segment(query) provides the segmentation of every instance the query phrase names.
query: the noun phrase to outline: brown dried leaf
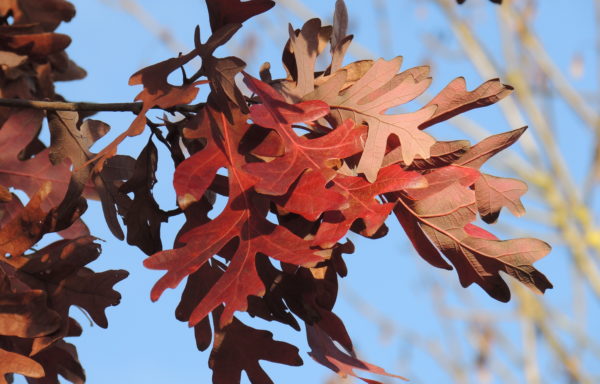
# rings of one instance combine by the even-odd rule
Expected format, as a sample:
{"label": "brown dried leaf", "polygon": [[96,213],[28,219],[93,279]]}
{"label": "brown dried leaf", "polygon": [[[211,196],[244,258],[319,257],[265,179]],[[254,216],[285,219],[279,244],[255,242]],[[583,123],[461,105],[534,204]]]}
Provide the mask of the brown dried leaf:
{"label": "brown dried leaf", "polygon": [[71,38],[67,35],[49,32],[47,33],[32,33],[16,34],[6,33],[6,27],[0,26],[0,50],[5,50],[14,52],[20,55],[27,55],[35,58],[44,57],[61,52],[71,44]]}
{"label": "brown dried leaf", "polygon": [[69,329],[69,310],[71,306],[76,306],[86,311],[94,322],[102,328],[106,328],[109,324],[105,314],[106,307],[118,305],[121,297],[119,293],[112,288],[115,284],[127,277],[128,273],[122,270],[111,270],[99,273],[95,272],[84,266],[96,259],[100,253],[100,246],[94,243],[95,238],[89,236],[71,240],[64,240],[56,242],[24,258],[20,258],[10,262],[17,269],[16,276],[22,281],[27,283],[29,287],[47,292],[49,307],[59,315],[62,320],[59,331],[45,337],[39,337],[35,339],[33,346],[34,353],[44,349],[57,340],[68,335]]}
{"label": "brown dried leaf", "polygon": [[[60,326],[60,318],[58,314],[47,307],[47,296],[45,292],[41,290],[31,290],[23,292],[10,292],[6,290],[0,290],[0,335],[7,336],[16,336],[22,338],[32,338],[47,335],[56,331]],[[0,272],[5,268],[11,268],[0,262]]]}
{"label": "brown dried leaf", "polygon": [[[48,120],[51,136],[50,159],[54,164],[58,164],[67,158],[71,161],[75,170],[72,175],[68,198],[75,199],[85,191],[89,197],[99,196],[102,201],[103,212],[107,224],[112,233],[118,238],[122,240],[124,236],[118,221],[115,205],[122,205],[126,199],[118,193],[117,187],[120,181],[130,177],[133,172],[133,159],[127,156],[117,156],[110,158],[99,173],[93,173],[93,167],[89,162],[97,156],[88,149],[109,131],[110,127],[101,121],[88,119],[81,123],[78,112],[59,111],[61,112],[48,112]],[[90,179],[92,192],[85,190]]]}
{"label": "brown dried leaf", "polygon": [[[298,353],[298,348],[287,343],[274,340],[271,332],[255,329],[247,326],[235,318],[230,324],[223,328],[218,327],[215,331],[213,348],[209,360],[209,366],[213,371],[213,382],[219,384],[234,384],[240,382],[242,371],[245,371],[252,384],[265,384],[273,382],[261,367],[258,361],[262,360],[299,367],[303,363]],[[215,324],[220,323],[216,317]]]}
{"label": "brown dried leaf", "polygon": [[314,360],[336,372],[342,377],[346,377],[350,375],[358,378],[365,382],[373,384],[383,384],[380,382],[363,378],[357,375],[353,370],[359,370],[400,379],[408,380],[401,376],[390,374],[380,367],[365,362],[339,349],[333,342],[329,335],[318,326],[307,325],[306,328],[308,343],[312,350],[308,353]]}
{"label": "brown dried leaf", "polygon": [[11,115],[9,119],[0,130],[0,184],[6,187],[13,187],[25,191],[31,198],[45,182],[51,182],[49,195],[44,200],[42,207],[46,211],[59,205],[65,195],[70,179],[69,165],[65,163],[54,165],[49,161],[49,151],[45,150],[37,154],[33,158],[23,161],[19,160],[19,154],[37,135],[42,123],[43,112],[34,110],[22,110]]}
{"label": "brown dried leaf", "polygon": [[6,375],[14,373],[20,374],[32,378],[40,378],[44,376],[44,368],[37,362],[28,357],[16,353],[10,352],[0,348],[0,384],[10,384],[6,379]]}
{"label": "brown dried leaf", "polygon": [[129,85],[141,85],[145,88],[134,99],[143,103],[142,109],[127,130],[122,133],[107,146],[97,154],[93,160],[97,160],[95,167],[95,171],[100,171],[107,159],[115,155],[119,144],[128,137],[136,136],[142,133],[146,124],[146,113],[154,107],[159,107],[163,109],[167,109],[176,105],[187,104],[193,101],[198,93],[197,83],[185,83],[180,86],[176,86],[169,83],[167,79],[171,73],[177,70],[197,56],[197,51],[195,50],[185,55],[163,61],[145,68],[132,75],[129,81]]}
{"label": "brown dried leaf", "polygon": [[119,192],[124,194],[133,193],[134,197],[133,201],[126,208],[122,213],[124,222],[128,229],[127,234],[127,242],[132,245],[138,246],[142,251],[148,255],[155,253],[163,249],[160,234],[161,223],[166,222],[168,218],[165,213],[159,207],[152,194],[153,187],[157,180],[155,175],[158,164],[158,152],[156,147],[150,139],[138,157],[135,163],[135,169],[130,179],[119,188]]}
{"label": "brown dried leaf", "polygon": [[208,9],[211,28],[213,32],[228,24],[240,24],[252,17],[261,13],[265,12],[274,6],[275,2],[271,0],[252,0],[248,1],[232,0],[206,0],[206,2]]}
{"label": "brown dried leaf", "polygon": [[59,375],[63,377],[73,384],[84,384],[86,378],[85,373],[79,361],[75,346],[60,339],[51,346],[36,354],[33,358],[44,367],[45,375],[39,378],[28,379],[29,384],[56,384],[60,383],[59,379]]}
{"label": "brown dried leaf", "polygon": [[46,182],[32,198],[24,209],[20,210],[10,222],[0,228],[0,254],[16,257],[20,255],[43,237],[47,233],[52,231],[52,214],[41,208],[42,204],[46,200],[51,191],[51,182]]}

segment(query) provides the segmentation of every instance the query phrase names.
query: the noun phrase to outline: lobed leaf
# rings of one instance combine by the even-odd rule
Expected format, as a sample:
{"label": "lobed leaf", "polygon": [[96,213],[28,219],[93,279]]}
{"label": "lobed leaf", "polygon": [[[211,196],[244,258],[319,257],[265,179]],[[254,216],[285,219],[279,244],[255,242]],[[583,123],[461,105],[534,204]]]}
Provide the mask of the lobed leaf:
{"label": "lobed leaf", "polygon": [[[198,135],[206,135],[207,145],[179,166],[175,173],[181,168],[186,172],[197,167],[201,173],[185,176],[186,183],[177,183],[179,200],[184,196],[202,196],[211,182],[199,179],[214,179],[217,170],[222,167],[228,168],[228,202],[222,213],[210,222],[200,225],[179,236],[178,241],[185,243],[182,247],[157,253],[144,261],[144,266],[153,269],[164,269],[168,271],[155,285],[151,294],[152,300],[157,300],[166,288],[174,288],[186,277],[200,268],[214,255],[220,252],[230,262],[225,272],[191,314],[189,321],[191,325],[196,325],[223,302],[226,306],[220,321],[222,327],[232,321],[234,311],[246,309],[248,295],[262,295],[265,288],[256,271],[255,258],[259,252],[284,262],[298,265],[313,264],[323,259],[306,246],[305,242],[285,228],[266,221],[268,201],[252,190],[257,179],[244,171],[245,159],[237,150],[244,134],[249,127],[243,115],[237,114],[235,124],[230,125],[223,114],[207,108],[205,117],[194,131]],[[193,164],[202,164],[215,173],[211,174]],[[184,197],[186,204],[190,202],[190,197]]]}
{"label": "lobed leaf", "polygon": [[236,24],[241,23],[254,16],[267,11],[275,5],[275,2],[271,0],[252,0],[248,1],[234,0],[206,0],[209,16],[210,24],[213,31],[217,30],[221,27],[228,24]]}
{"label": "lobed leaf", "polygon": [[44,369],[40,364],[28,357],[12,352],[0,348],[0,371],[0,384],[9,384],[6,378],[6,375],[14,373],[21,374],[33,378],[39,378],[45,375]]}
{"label": "lobed leaf", "polygon": [[[294,366],[299,366],[303,363],[298,353],[298,348],[287,343],[274,340],[271,332],[251,328],[234,318],[232,322],[223,328],[218,327],[215,332],[214,345],[209,358],[209,366],[213,371],[213,382],[221,384],[235,384],[240,382],[242,371],[245,371],[251,384],[272,384],[273,382],[259,364],[260,359],[272,362]],[[220,322],[216,319],[215,324]]]}
{"label": "lobed leaf", "polygon": [[[553,285],[545,277],[531,265],[551,251],[549,245],[537,239],[518,239],[501,241],[494,238],[490,234],[470,224],[476,219],[476,201],[474,191],[456,182],[449,186],[420,200],[405,200],[400,196],[396,214],[405,228],[409,227],[418,237],[413,240],[420,243],[429,241],[447,257],[457,270],[462,287],[466,287],[473,283],[480,285],[492,298],[505,302],[511,298],[508,286],[500,276],[499,271],[505,272],[538,293],[542,293]],[[420,253],[429,251],[431,247],[426,245],[417,249],[423,258],[433,265],[448,269],[448,266],[438,253]]]}
{"label": "lobed leaf", "polygon": [[363,378],[357,375],[353,370],[359,370],[395,378],[406,380],[404,377],[388,373],[382,368],[360,360],[353,356],[340,350],[333,342],[329,336],[318,326],[307,326],[307,337],[308,343],[312,350],[308,353],[314,360],[338,373],[342,377],[349,375],[356,377],[367,383],[378,384],[383,384],[380,382]]}

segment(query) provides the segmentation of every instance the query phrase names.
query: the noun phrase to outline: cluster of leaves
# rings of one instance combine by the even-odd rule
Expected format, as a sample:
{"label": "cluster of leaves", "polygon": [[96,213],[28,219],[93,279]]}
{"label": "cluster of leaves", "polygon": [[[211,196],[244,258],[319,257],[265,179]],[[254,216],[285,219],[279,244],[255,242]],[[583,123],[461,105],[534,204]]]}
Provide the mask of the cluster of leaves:
{"label": "cluster of leaves", "polygon": [[[89,154],[87,150],[95,138],[105,133],[107,128],[103,123],[91,120],[79,121],[77,113],[51,113],[2,107],[0,111],[0,377],[0,383],[11,381],[13,372],[25,375],[30,383],[59,383],[59,374],[74,383],[84,383],[85,375],[74,346],[64,341],[67,336],[80,336],[82,328],[69,314],[69,308],[75,306],[87,312],[92,320],[101,327],[108,327],[105,308],[119,303],[120,295],[111,287],[128,275],[126,271],[114,270],[97,273],[85,266],[99,257],[100,247],[79,218],[88,205],[82,195],[90,197],[106,190],[97,181],[102,175],[92,178],[96,183],[89,181],[90,171],[83,167],[72,174],[70,165],[79,166]],[[67,36],[53,32],[61,22],[70,20],[76,14],[73,5],[63,0],[41,2],[33,0],[13,0],[0,2],[0,73],[0,96],[6,98],[63,100],[54,90],[54,82],[81,79],[86,73],[69,59],[64,50],[72,40]],[[46,116],[52,133],[52,144],[48,149],[38,137]],[[64,238],[36,250],[32,247],[45,236],[57,232]],[[24,207],[18,196],[10,192],[9,188],[25,192],[30,199]],[[104,174],[112,177],[110,186],[115,189],[120,176],[113,169]],[[121,161],[118,156],[112,163]]]}
{"label": "cluster of leaves", "polygon": [[[462,285],[478,284],[493,298],[507,302],[511,294],[499,271],[507,273],[539,293],[552,286],[531,264],[549,252],[548,244],[535,239],[498,240],[494,235],[473,224],[478,214],[485,222],[494,222],[504,206],[518,216],[525,212],[519,198],[527,189],[521,181],[488,175],[478,171],[485,161],[517,140],[524,128],[494,136],[472,146],[466,141],[438,142],[423,129],[468,110],[492,104],[511,93],[511,88],[494,79],[469,92],[462,77],[453,81],[424,107],[411,113],[390,114],[386,111],[415,99],[425,91],[431,82],[426,66],[400,71],[401,59],[354,62],[342,67],[343,57],[353,37],[346,35],[347,15],[342,1],[337,3],[333,27],[322,26],[319,19],[310,20],[299,30],[290,29],[290,38],[282,56],[288,76],[284,79],[272,79],[266,64],[261,71],[261,81],[243,72],[245,83],[255,96],[245,101],[233,78],[244,69],[239,58],[213,58],[212,51],[230,38],[240,25],[212,21],[213,35],[203,45],[197,32],[195,51],[140,71],[131,79],[146,86],[140,97],[147,109],[158,104],[157,99],[171,101],[163,108],[190,101],[197,89],[193,79],[206,75],[212,91],[205,106],[196,113],[170,124],[169,136],[181,138],[191,156],[178,164],[173,178],[178,201],[188,220],[178,235],[175,248],[154,254],[143,263],[149,268],[167,270],[151,291],[153,301],[188,277],[176,318],[194,325],[199,349],[209,347],[211,331],[209,316],[212,312],[215,337],[210,362],[216,383],[236,382],[244,369],[253,383],[266,381],[256,360],[263,359],[296,366],[301,361],[295,348],[264,336],[261,341],[247,342],[256,333],[233,316],[237,310],[299,329],[298,319],[304,321],[312,358],[343,375],[362,370],[386,374],[382,369],[356,360],[350,338],[341,320],[332,311],[337,294],[337,277],[347,274],[342,255],[353,251],[351,242],[339,243],[349,230],[374,239],[386,234],[385,220],[393,211],[421,256],[435,267],[453,269],[440,253],[456,268]],[[202,69],[179,88],[165,81],[172,71],[190,61],[193,54],[203,59]],[[228,197],[226,205],[214,219],[208,218],[217,194]],[[332,63],[323,70],[317,70],[314,63],[328,46]],[[220,8],[218,14],[223,15],[228,8]]]}
{"label": "cluster of leaves", "polygon": [[[101,327],[106,325],[103,309],[119,301],[111,286],[126,275],[121,270],[96,274],[83,266],[98,256],[97,247],[78,217],[85,208],[85,198],[100,198],[108,225],[117,238],[125,238],[116,216],[120,213],[127,228],[127,240],[151,256],[144,261],[145,267],[167,271],[151,290],[152,301],[188,278],[175,317],[193,326],[198,350],[212,349],[209,360],[214,383],[238,383],[244,370],[253,384],[272,382],[259,363],[260,359],[290,365],[302,365],[297,347],[274,339],[270,332],[249,327],[234,316],[239,311],[300,330],[304,322],[311,358],[344,376],[363,371],[397,377],[356,357],[350,337],[341,319],[333,312],[340,278],[348,274],[343,256],[354,251],[353,243],[343,240],[349,231],[374,239],[387,235],[386,219],[393,212],[421,257],[436,267],[456,270],[463,287],[476,283],[496,300],[509,301],[511,292],[499,272],[506,273],[538,293],[553,286],[532,264],[550,251],[548,244],[536,239],[500,240],[474,222],[479,218],[493,224],[504,207],[518,217],[525,212],[520,199],[528,187],[521,181],[484,174],[479,169],[488,159],[517,141],[524,128],[492,136],[472,146],[468,141],[438,141],[423,130],[466,111],[493,104],[513,91],[495,78],[469,92],[463,78],[455,79],[427,104],[413,112],[390,112],[422,95],[431,83],[427,66],[400,70],[402,58],[357,61],[344,66],[344,57],[353,37],[346,34],[348,19],[344,1],[337,0],[333,26],[323,26],[318,18],[307,21],[300,29],[290,28],[282,59],[288,77],[273,80],[268,62],[260,70],[260,80],[244,72],[245,63],[237,57],[215,57],[215,49],[227,43],[247,19],[270,9],[274,1],[207,0],[212,34],[203,44],[198,27],[193,51],[142,69],[131,77],[130,84],[144,86],[136,99],[142,102],[141,112],[117,138],[98,154],[90,153],[92,143],[107,132],[108,125],[74,112],[47,112],[52,142],[47,150],[37,138],[44,113],[10,110],[0,132],[0,143],[12,142],[0,159],[0,184],[26,191],[32,198],[25,208],[12,209],[15,198],[6,189],[0,233],[7,257],[0,259],[0,300],[16,300],[17,304],[0,302],[0,353],[9,353],[12,360],[0,360],[0,373],[20,373],[55,383],[56,371],[74,383],[84,380],[72,348],[70,362],[53,365],[39,357],[52,348],[65,348],[61,338],[81,331],[67,313],[70,304],[84,308]],[[186,218],[172,249],[162,250],[160,227],[170,214],[161,210],[152,195],[158,161],[154,138],[168,149],[176,168],[173,181],[179,210]],[[70,70],[51,61],[52,55],[35,56],[10,48],[15,55],[26,55],[19,66],[47,65],[51,76],[43,82],[37,70],[22,73],[40,87],[59,78],[52,73]],[[143,132],[149,126],[153,135],[136,160],[116,154],[119,142]],[[66,238],[34,253],[23,254],[46,233],[58,231]],[[174,117],[153,121],[146,114],[155,107],[171,112],[183,105],[192,106]],[[54,0],[43,3],[64,21],[69,2]],[[44,8],[33,1],[18,1],[10,10],[16,21],[6,29],[17,28],[19,7]],[[37,170],[46,167],[42,177],[25,176],[19,185],[14,168]],[[202,85],[211,88],[207,101],[192,107]],[[194,58],[201,58],[202,66],[188,78],[186,69]],[[66,285],[92,299],[92,303],[64,293]],[[168,78],[181,69],[184,78],[179,86],[168,82]],[[329,55],[328,67],[315,68],[319,56]],[[235,80],[242,78],[252,95],[244,94]],[[216,206],[217,194],[227,200],[224,207]],[[89,286],[78,280],[85,273],[93,283]],[[16,96],[31,99],[39,94]]]}

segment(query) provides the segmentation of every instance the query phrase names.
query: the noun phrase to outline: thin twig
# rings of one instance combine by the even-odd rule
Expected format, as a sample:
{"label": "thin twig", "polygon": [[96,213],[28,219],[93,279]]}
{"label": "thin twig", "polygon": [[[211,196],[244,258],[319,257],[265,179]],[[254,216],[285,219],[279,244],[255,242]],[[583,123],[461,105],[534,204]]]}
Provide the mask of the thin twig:
{"label": "thin twig", "polygon": [[[79,102],[45,101],[37,100],[29,100],[5,98],[0,98],[0,106],[22,108],[26,108],[53,111],[97,111],[120,112],[131,112],[137,114],[142,110],[143,102],[107,103]],[[203,107],[206,103],[199,103],[191,105],[179,105],[166,109],[158,107],[153,107],[153,109],[158,109],[176,112],[195,112]]]}

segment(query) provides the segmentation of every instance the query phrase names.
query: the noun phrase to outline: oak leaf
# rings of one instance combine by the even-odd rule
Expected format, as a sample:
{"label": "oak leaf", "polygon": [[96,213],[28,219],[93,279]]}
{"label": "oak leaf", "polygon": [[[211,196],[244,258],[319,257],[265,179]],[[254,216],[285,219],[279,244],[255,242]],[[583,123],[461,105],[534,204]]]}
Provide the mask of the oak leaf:
{"label": "oak leaf", "polygon": [[164,211],[161,210],[152,193],[152,189],[157,181],[155,176],[158,165],[158,151],[151,139],[141,152],[138,158],[135,162],[135,168],[133,174],[124,184],[120,186],[119,191],[124,194],[133,193],[134,197],[132,201],[127,197],[128,204],[124,208],[122,213],[124,222],[128,229],[127,234],[127,243],[138,246],[143,252],[149,255],[162,250],[162,244],[160,236],[160,230],[162,222],[166,222],[168,218]]}
{"label": "oak leaf", "polygon": [[[502,207],[506,207],[517,217],[521,216],[525,214],[525,209],[519,198],[527,192],[528,187],[523,181],[511,178],[506,178],[494,176],[486,174],[482,174],[480,178],[476,181],[474,186],[477,200],[477,207],[480,215],[483,220],[488,223],[492,223],[496,221],[501,211]],[[513,144],[525,131],[526,127],[491,136],[483,140],[471,148],[453,164],[455,164],[479,169],[487,160],[499,152]]]}
{"label": "oak leaf", "polygon": [[[229,261],[226,271],[193,311],[189,321],[191,325],[197,324],[222,303],[226,305],[220,320],[222,327],[230,322],[235,311],[246,309],[248,295],[262,295],[265,288],[256,271],[255,258],[259,252],[284,262],[298,265],[313,264],[323,259],[307,247],[307,243],[283,227],[270,223],[266,218],[269,207],[269,201],[252,190],[257,179],[243,171],[245,157],[238,152],[241,140],[249,126],[244,115],[237,114],[234,124],[230,124],[222,113],[206,106],[204,117],[193,132],[197,137],[204,137],[207,141],[205,148],[196,153],[178,166],[174,180],[179,202],[183,201],[188,205],[202,196],[215,178],[217,170],[225,166],[228,170],[228,202],[221,214],[211,221],[192,229],[177,239],[186,245],[182,247],[157,253],[144,261],[145,266],[152,269],[166,269],[167,273],[152,288],[151,298],[156,301],[165,289],[174,288],[187,276],[197,270],[214,255],[225,250],[221,255]],[[185,172],[184,176],[177,175]]]}
{"label": "oak leaf", "polygon": [[46,181],[41,187],[37,193],[31,198],[26,207],[15,212],[13,217],[4,225],[0,229],[0,253],[17,257],[32,246],[46,234],[52,232],[58,232],[71,226],[85,210],[87,206],[84,200],[77,200],[73,204],[69,204],[69,210],[64,210],[54,209],[47,210],[43,208],[50,196],[52,191],[52,184]]}
{"label": "oak leaf", "polygon": [[32,384],[52,384],[59,383],[59,375],[63,377],[73,384],[84,384],[86,378],[84,370],[79,361],[75,346],[60,339],[51,346],[35,355],[33,359],[43,366],[45,373],[44,377],[38,378],[31,378],[27,381]]}
{"label": "oak leaf", "polygon": [[54,165],[49,161],[49,150],[44,150],[30,159],[23,161],[19,160],[19,154],[36,136],[42,124],[43,112],[34,110],[22,110],[11,115],[0,130],[0,184],[6,187],[11,187],[22,190],[31,198],[40,188],[44,182],[51,182],[50,193],[43,202],[42,208],[48,210],[58,206],[65,195],[70,179],[69,165],[65,163]]}
{"label": "oak leaf", "polygon": [[[316,220],[322,212],[341,208],[345,203],[345,197],[326,186],[336,175],[335,167],[340,165],[340,160],[360,152],[362,148],[362,139],[365,129],[355,128],[351,121],[346,121],[325,135],[310,139],[304,136],[299,136],[292,130],[292,124],[310,122],[324,116],[329,110],[327,105],[318,101],[308,101],[292,105],[285,102],[281,96],[266,84],[246,75],[246,82],[261,98],[264,104],[252,106],[250,115],[254,123],[276,131],[284,149],[284,154],[268,162],[247,164],[244,169],[258,178],[255,188],[260,193],[278,196],[288,193],[281,205],[287,210],[301,214],[310,220]],[[300,178],[293,190],[289,191],[290,186]],[[316,196],[308,200],[301,197]]]}
{"label": "oak leaf", "polygon": [[[200,30],[197,26],[194,38],[195,48],[187,54],[178,57],[165,60],[142,69],[132,75],[129,81],[129,85],[143,85],[143,89],[134,99],[142,102],[142,108],[127,130],[122,133],[100,152],[93,160],[97,162],[95,166],[96,171],[101,170],[106,160],[116,154],[117,146],[128,137],[136,136],[142,133],[146,124],[146,113],[156,106],[164,110],[179,105],[185,105],[190,103],[197,97],[199,90],[198,86],[208,82],[214,95],[223,106],[224,110],[230,121],[232,120],[231,112],[227,106],[229,100],[245,112],[247,107],[242,94],[235,85],[234,76],[244,68],[245,63],[236,57],[216,58],[213,54],[216,49],[227,42],[241,26],[240,24],[227,24],[213,33],[204,44],[200,42]],[[187,78],[183,69],[185,65],[197,57],[201,57],[203,64],[197,76],[207,76],[209,81],[193,81]],[[182,85],[172,85],[168,79],[169,75],[180,68],[184,74]]]}
{"label": "oak leaf", "polygon": [[21,55],[26,55],[35,58],[46,57],[53,54],[59,53],[69,46],[71,42],[71,38],[67,35],[50,32],[37,32],[26,26],[20,27],[12,26],[7,32],[6,28],[0,29],[0,50],[14,52]]}
{"label": "oak leaf", "polygon": [[61,317],[60,329],[46,337],[36,337],[32,349],[37,352],[44,349],[58,339],[67,336],[70,321],[68,315],[70,307],[75,305],[86,311],[94,322],[104,329],[109,325],[105,313],[106,308],[118,304],[121,296],[112,286],[127,277],[128,273],[122,270],[112,270],[99,273],[94,272],[85,266],[96,259],[100,252],[100,246],[92,242],[95,238],[88,236],[72,240],[64,240],[56,242],[26,257],[11,258],[6,262],[16,269],[15,276],[32,289],[47,292],[49,308]]}
{"label": "oak leaf", "polygon": [[6,375],[16,373],[32,378],[39,378],[43,377],[45,373],[43,367],[38,362],[20,354],[4,350],[5,349],[0,348],[0,384],[10,384],[6,379]]}
{"label": "oak leaf", "polygon": [[[538,294],[553,286],[545,276],[533,267],[532,263],[540,259],[550,251],[549,245],[537,239],[494,240],[487,236],[481,236],[481,232],[475,232],[478,236],[473,236],[472,223],[476,218],[476,201],[474,191],[456,182],[436,193],[419,200],[404,200],[401,196],[395,212],[403,226],[411,228],[407,233],[417,233],[419,237],[416,241],[423,242],[427,239],[443,252],[457,270],[462,287],[466,287],[473,283],[480,285],[490,296],[500,301],[506,302],[511,298],[508,286],[498,273],[502,271],[515,278]],[[437,253],[420,255],[434,265],[447,268],[447,264]],[[416,249],[420,251],[426,251],[432,247],[427,246]]]}
{"label": "oak leaf", "polygon": [[497,79],[492,79],[487,81],[472,91],[467,91],[466,86],[466,80],[462,77],[458,77],[452,81],[430,101],[426,105],[436,105],[437,109],[431,118],[426,122],[420,125],[419,128],[423,129],[475,108],[484,107],[495,103],[499,101],[512,93],[513,87],[502,83]]}
{"label": "oak leaf", "polygon": [[465,140],[459,140],[455,141],[437,141],[431,148],[430,157],[425,159],[420,156],[416,156],[412,163],[408,165],[403,161],[401,147],[397,147],[386,153],[382,164],[382,168],[397,163],[407,170],[425,170],[438,168],[450,165],[460,158],[470,147],[470,143]]}
{"label": "oak leaf", "polygon": [[252,0],[248,1],[232,0],[206,0],[211,28],[214,32],[224,25],[241,23],[254,16],[267,11],[275,5],[275,2],[271,0]]}
{"label": "oak leaf", "polygon": [[[11,336],[17,336],[23,338],[30,338],[37,337],[49,334],[57,330],[60,325],[60,317],[54,312],[49,309],[47,305],[47,296],[45,292],[41,290],[31,290],[20,292],[11,292],[7,290],[2,290],[2,295],[0,298],[0,335]],[[7,266],[0,262],[0,273]]]}
{"label": "oak leaf", "polygon": [[415,112],[390,115],[385,113],[391,108],[409,102],[424,92],[430,84],[430,78],[416,79],[410,71],[397,74],[403,59],[399,57],[388,61],[379,58],[373,65],[357,82],[343,92],[341,92],[346,80],[347,73],[342,70],[338,71],[313,92],[303,97],[308,100],[313,99],[322,100],[330,105],[332,119],[337,122],[351,118],[357,123],[366,123],[369,128],[364,150],[356,171],[363,173],[371,183],[375,180],[384,158],[388,139],[393,134],[400,140],[403,161],[409,166],[418,154],[423,158],[430,158],[430,147],[436,142],[434,138],[418,129],[419,125],[431,118],[435,112],[437,106],[427,106]]}
{"label": "oak leaf", "polygon": [[43,3],[36,0],[5,0],[0,5],[0,14],[5,15],[11,13],[14,19],[13,24],[21,25],[36,24],[46,31],[54,30],[62,21],[70,21],[75,15],[75,7],[69,2],[65,0],[45,0]]}
{"label": "oak leaf", "polygon": [[97,162],[95,166],[95,171],[100,171],[107,159],[115,155],[119,144],[128,137],[136,136],[142,133],[146,124],[146,113],[151,109],[158,106],[163,109],[167,109],[176,105],[187,104],[193,101],[197,95],[199,91],[197,87],[198,83],[185,83],[179,86],[173,85],[169,83],[168,78],[171,73],[182,67],[197,56],[197,51],[193,50],[187,54],[174,58],[168,59],[153,65],[146,67],[132,75],[129,81],[129,85],[141,85],[145,88],[135,97],[135,100],[143,102],[141,110],[128,128],[97,154],[93,160]]}
{"label": "oak leaf", "polygon": [[[277,341],[272,338],[272,333],[267,331],[254,329],[242,323],[234,317],[232,322],[226,326],[216,328],[214,338],[214,345],[209,358],[209,366],[213,371],[213,382],[219,384],[235,384],[240,382],[242,371],[245,371],[251,384],[272,384],[273,382],[259,364],[260,359],[272,362],[294,366],[299,366],[303,363],[298,353],[298,348],[285,342]],[[220,323],[216,317],[215,323]]]}
{"label": "oak leaf", "polygon": [[383,369],[379,367],[363,361],[339,349],[334,343],[330,336],[326,333],[318,326],[307,325],[306,330],[308,343],[311,348],[309,354],[314,360],[336,372],[342,377],[349,375],[356,377],[367,383],[376,384],[382,384],[381,382],[360,377],[353,371],[358,370],[396,378],[406,380],[404,377],[388,373]]}
{"label": "oak leaf", "polygon": [[373,235],[383,224],[394,207],[395,202],[383,203],[377,200],[377,196],[390,192],[400,191],[409,188],[422,188],[427,186],[427,180],[417,172],[403,170],[401,167],[392,165],[380,170],[376,179],[372,184],[360,177],[346,176],[341,175],[335,178],[335,182],[331,189],[338,191],[345,196],[349,206],[338,211],[326,212],[312,243],[325,248],[332,246],[347,233],[353,223],[360,219],[365,227],[361,233],[367,236]]}
{"label": "oak leaf", "polygon": [[133,159],[128,156],[118,155],[108,159],[101,171],[97,173],[93,172],[93,166],[89,163],[97,155],[90,151],[90,147],[110,130],[109,126],[101,121],[88,119],[82,122],[79,121],[79,114],[75,112],[62,111],[60,112],[48,112],[48,122],[51,136],[50,159],[54,164],[59,164],[66,159],[70,160],[74,167],[67,199],[75,199],[84,192],[88,198],[100,198],[106,223],[113,234],[119,239],[123,239],[123,233],[117,219],[116,205],[123,205],[126,200],[124,196],[120,196],[117,189],[118,183],[130,177],[133,172]]}

